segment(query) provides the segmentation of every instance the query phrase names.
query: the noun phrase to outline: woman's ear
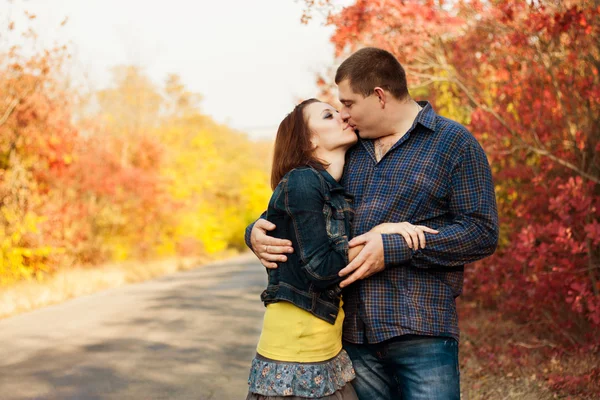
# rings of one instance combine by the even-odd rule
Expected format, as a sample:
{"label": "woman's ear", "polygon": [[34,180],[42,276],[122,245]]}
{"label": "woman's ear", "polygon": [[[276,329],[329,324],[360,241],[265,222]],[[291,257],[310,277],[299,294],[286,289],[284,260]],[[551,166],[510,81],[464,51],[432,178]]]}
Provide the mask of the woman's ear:
{"label": "woman's ear", "polygon": [[385,108],[386,102],[387,100],[385,91],[380,87],[375,87],[374,90],[374,94],[378,97],[378,101],[381,107],[381,108]]}
{"label": "woman's ear", "polygon": [[314,135],[311,135],[310,141],[312,145],[313,149],[314,150],[318,148],[319,140],[318,136],[313,134]]}

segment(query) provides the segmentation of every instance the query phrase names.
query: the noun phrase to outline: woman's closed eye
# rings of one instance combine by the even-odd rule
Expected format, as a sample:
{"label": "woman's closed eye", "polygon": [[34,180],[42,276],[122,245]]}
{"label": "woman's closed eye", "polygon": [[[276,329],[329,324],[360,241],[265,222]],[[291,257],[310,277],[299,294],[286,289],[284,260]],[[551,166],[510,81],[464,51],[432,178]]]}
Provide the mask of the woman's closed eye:
{"label": "woman's closed eye", "polygon": [[[325,119],[331,119],[333,116],[334,115],[330,112],[328,112],[322,117]],[[339,113],[339,111],[335,110],[335,113]]]}

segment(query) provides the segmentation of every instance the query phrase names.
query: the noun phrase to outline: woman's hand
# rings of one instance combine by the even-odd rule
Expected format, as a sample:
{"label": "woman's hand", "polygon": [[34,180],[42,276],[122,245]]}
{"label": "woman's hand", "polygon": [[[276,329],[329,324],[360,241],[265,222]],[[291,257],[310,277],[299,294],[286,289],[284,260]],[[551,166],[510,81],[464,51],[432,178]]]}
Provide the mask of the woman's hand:
{"label": "woman's hand", "polygon": [[409,247],[410,248],[415,250],[420,249],[424,249],[426,244],[425,233],[436,234],[440,232],[422,225],[414,225],[408,222],[401,222],[399,223],[383,223],[371,229],[371,232],[382,234],[399,234],[404,237]]}

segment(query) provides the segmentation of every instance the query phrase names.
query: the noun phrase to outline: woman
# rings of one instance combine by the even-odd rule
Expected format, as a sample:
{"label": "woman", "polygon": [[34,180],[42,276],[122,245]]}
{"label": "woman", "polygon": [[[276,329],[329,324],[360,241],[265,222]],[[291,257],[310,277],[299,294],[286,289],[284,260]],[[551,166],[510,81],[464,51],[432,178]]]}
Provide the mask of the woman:
{"label": "woman", "polygon": [[[358,399],[350,383],[355,376],[349,356],[342,349],[341,340],[343,317],[339,272],[360,252],[361,247],[348,248],[353,212],[350,205],[351,199],[338,182],[342,176],[346,151],[357,142],[357,136],[332,106],[310,98],[300,104],[281,122],[276,136],[271,182],[274,191],[269,203],[266,218],[277,226],[270,235],[291,240],[295,252],[289,255],[286,262],[279,263],[279,268],[268,270],[269,277],[267,289],[260,295],[266,307],[262,331],[250,372],[248,400],[266,400],[304,398],[336,400]],[[374,229],[389,233],[407,233],[402,224],[384,224]]]}

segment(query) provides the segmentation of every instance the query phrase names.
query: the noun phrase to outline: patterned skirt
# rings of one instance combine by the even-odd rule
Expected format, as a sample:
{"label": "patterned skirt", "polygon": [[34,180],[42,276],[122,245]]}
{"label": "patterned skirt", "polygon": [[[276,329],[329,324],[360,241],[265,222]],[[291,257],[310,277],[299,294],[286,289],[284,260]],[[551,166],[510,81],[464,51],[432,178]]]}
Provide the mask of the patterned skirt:
{"label": "patterned skirt", "polygon": [[328,361],[309,363],[298,363],[277,361],[269,359],[257,354],[253,360],[248,381],[249,387],[249,399],[252,394],[270,397],[277,396],[294,396],[308,398],[323,398],[334,394],[344,388],[355,376],[351,361],[346,352],[342,350],[338,355]]}

